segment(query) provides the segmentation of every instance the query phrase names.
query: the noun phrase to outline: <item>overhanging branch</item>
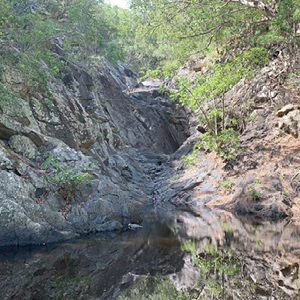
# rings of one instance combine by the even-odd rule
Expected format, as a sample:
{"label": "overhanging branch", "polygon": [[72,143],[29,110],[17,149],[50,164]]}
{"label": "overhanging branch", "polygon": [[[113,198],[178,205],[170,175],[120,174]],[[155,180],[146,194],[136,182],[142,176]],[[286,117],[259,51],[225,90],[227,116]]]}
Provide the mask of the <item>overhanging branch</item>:
{"label": "overhanging branch", "polygon": [[206,35],[215,31],[217,32],[218,31],[227,23],[229,23],[229,21],[225,21],[227,22],[224,22],[206,31],[201,32],[197,34],[185,36],[179,37],[179,40],[183,40],[183,39],[196,37]]}
{"label": "overhanging branch", "polygon": [[231,2],[239,3],[250,8],[253,8],[258,9],[264,11],[265,14],[268,19],[272,19],[275,18],[276,14],[276,4],[281,1],[279,0],[271,0],[273,1],[269,4],[266,4],[263,2],[259,0],[247,1],[249,0],[231,0]]}

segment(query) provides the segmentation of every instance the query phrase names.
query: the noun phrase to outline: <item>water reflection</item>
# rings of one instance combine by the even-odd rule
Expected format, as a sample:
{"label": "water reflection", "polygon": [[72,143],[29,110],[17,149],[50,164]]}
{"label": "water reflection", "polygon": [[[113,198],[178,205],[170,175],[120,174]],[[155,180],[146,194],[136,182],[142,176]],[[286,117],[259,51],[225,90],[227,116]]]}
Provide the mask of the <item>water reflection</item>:
{"label": "water reflection", "polygon": [[135,232],[127,232],[114,237],[96,236],[83,239],[74,242],[35,248],[2,249],[0,255],[0,299],[34,299],[38,300],[47,299],[109,299],[130,285],[138,276],[152,276],[156,274],[162,274],[175,273],[183,267],[183,253],[180,248],[180,244],[168,227],[168,226],[156,223],[152,223],[142,229]]}
{"label": "water reflection", "polygon": [[254,223],[247,220],[236,219],[231,215],[219,215],[211,211],[206,211],[200,216],[194,216],[188,212],[162,214],[155,220],[145,220],[142,229],[113,236],[98,235],[63,244],[40,247],[4,249],[0,249],[0,299],[6,300],[85,299],[196,299],[300,299],[299,259],[300,255],[300,227],[284,221],[276,224],[262,223]]}

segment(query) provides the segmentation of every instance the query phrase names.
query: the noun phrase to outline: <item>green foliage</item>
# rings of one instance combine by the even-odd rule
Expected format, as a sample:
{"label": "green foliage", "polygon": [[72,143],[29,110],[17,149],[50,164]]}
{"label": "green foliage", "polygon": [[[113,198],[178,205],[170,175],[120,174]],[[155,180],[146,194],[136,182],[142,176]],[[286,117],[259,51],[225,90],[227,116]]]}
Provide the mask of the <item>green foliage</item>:
{"label": "green foliage", "polygon": [[254,186],[259,185],[263,182],[262,181],[260,178],[256,177],[254,180],[252,185],[248,186],[246,191],[249,196],[255,201],[259,201],[263,196],[263,188],[258,188]]}
{"label": "green foliage", "polygon": [[196,76],[193,81],[189,80],[185,77],[178,79],[179,90],[171,92],[172,97],[179,100],[182,104],[190,106],[191,108],[200,110],[199,116],[200,122],[205,123],[208,129],[202,136],[202,141],[200,145],[210,151],[216,151],[218,155],[227,160],[234,158],[237,153],[241,148],[240,143],[238,138],[239,134],[239,125],[240,119],[237,113],[226,114],[230,107],[225,107],[224,98],[224,94],[235,84],[243,78],[251,75],[259,67],[264,65],[269,59],[267,49],[260,47],[254,47],[241,52],[224,63],[216,64],[212,67],[211,72]]}
{"label": "green foliage", "polygon": [[140,80],[143,81],[149,77],[161,79],[163,80],[176,74],[177,70],[181,67],[181,62],[176,60],[172,61],[167,61],[163,60],[165,61],[158,61],[156,65],[159,68],[153,69],[148,69],[148,70],[144,67],[140,67],[140,73],[141,75]]}
{"label": "green foliage", "polygon": [[92,177],[87,171],[76,168],[70,168],[66,166],[62,166],[60,162],[51,156],[49,156],[43,164],[43,168],[48,171],[48,175],[45,177],[46,181],[50,183],[61,195],[68,203],[71,199],[72,195],[80,188],[81,184],[88,182]]}
{"label": "green foliage", "polygon": [[162,71],[158,69],[153,70],[149,70],[147,71],[143,66],[140,71],[142,75],[140,78],[141,81],[143,81],[148,78],[150,77],[156,79],[160,79],[164,77],[163,73]]}
{"label": "green foliage", "polygon": [[261,199],[262,195],[262,191],[260,189],[256,189],[254,186],[251,186],[247,187],[247,193],[251,196],[254,201],[257,201]]}
{"label": "green foliage", "polygon": [[256,177],[253,183],[256,184],[261,184],[262,182],[262,180],[260,178]]}
{"label": "green foliage", "polygon": [[222,273],[223,271],[226,275],[231,276],[235,275],[238,273],[240,266],[240,261],[238,257],[232,252],[228,250],[221,250],[211,246],[212,245],[208,245],[206,248],[205,253],[205,257],[201,258],[199,258],[199,266],[207,273],[211,272],[213,270],[218,270],[218,272]]}
{"label": "green foliage", "polygon": [[[182,250],[189,251],[192,255],[193,262],[203,270],[200,275],[199,282],[200,290],[206,289],[202,299],[216,299],[212,297],[216,295],[218,300],[223,295],[229,295],[233,288],[238,288],[238,282],[236,280],[240,273],[241,259],[238,255],[231,250],[223,249],[219,249],[212,244],[207,244],[204,249],[199,249],[196,242],[191,240],[186,240],[182,246]],[[227,231],[228,233],[232,229],[226,224]],[[226,278],[226,285],[222,279]],[[227,299],[226,297],[221,299]]]}
{"label": "green foliage", "polygon": [[225,190],[228,191],[230,191],[233,185],[233,183],[231,179],[227,179],[227,180],[219,182],[220,187]]}
{"label": "green foliage", "polygon": [[292,86],[294,90],[300,90],[300,71],[299,69],[295,69],[297,70],[294,70],[288,74],[288,78],[286,80],[285,84],[288,86]]}
{"label": "green foliage", "polygon": [[192,153],[187,155],[183,155],[181,158],[186,165],[186,166],[190,167],[191,166],[195,166],[196,164],[196,153],[194,150]]}
{"label": "green foliage", "polygon": [[202,135],[202,139],[200,143],[203,147],[209,151],[216,151],[219,156],[226,160],[233,159],[234,159],[241,148],[241,145],[239,139],[239,132],[235,131],[232,127],[227,129],[221,130],[217,135],[211,132],[207,132]]}
{"label": "green foliage", "polygon": [[169,95],[170,92],[168,88],[166,88],[164,84],[162,84],[160,85],[158,90],[159,94],[163,95],[167,95],[165,94]]}
{"label": "green foliage", "polygon": [[12,20],[11,11],[11,4],[6,0],[0,0],[0,39],[6,36],[11,26],[11,18]]}
{"label": "green foliage", "polygon": [[167,181],[170,182],[174,181],[179,179],[179,175],[177,174],[172,175],[171,177],[169,177]]}
{"label": "green foliage", "polygon": [[228,222],[225,221],[221,223],[221,225],[224,230],[224,231],[228,233],[233,231],[231,224]]}
{"label": "green foliage", "polygon": [[19,94],[16,92],[15,92],[8,87],[8,86],[4,84],[0,81],[0,106],[5,103],[13,103],[18,100]]}
{"label": "green foliage", "polygon": [[[254,70],[263,65],[269,61],[267,49],[260,47],[254,47],[246,50],[225,62],[226,63],[215,64],[212,68],[211,72],[208,72],[203,75],[199,75],[194,78],[193,82],[184,77],[179,79],[178,78],[179,90],[172,93],[174,98],[179,98],[182,103],[191,107],[192,108],[197,108],[202,105],[202,103],[208,99],[218,98],[222,101],[222,96],[235,84],[239,82],[241,79],[253,74]],[[208,118],[219,116],[222,112],[220,107],[210,106],[208,111],[211,115]]]}
{"label": "green foliage", "polygon": [[173,61],[184,57],[188,58],[201,52],[207,51],[211,54],[215,48],[220,53],[237,45],[260,45],[264,46],[274,41],[283,40],[287,42],[295,41],[297,38],[297,30],[300,20],[300,14],[298,6],[298,0],[286,0],[274,1],[270,0],[260,1],[225,1],[213,0],[208,2],[204,1],[193,1],[185,2],[179,1],[157,0],[150,1],[142,0],[131,0],[131,7],[142,22],[144,35],[148,35],[155,36],[159,49],[167,45],[170,53],[172,53]]}
{"label": "green foliage", "polygon": [[70,60],[76,60],[80,63],[91,62],[94,56],[104,56],[114,63],[121,59],[125,59],[126,55],[125,47],[133,43],[133,33],[129,33],[132,22],[127,21],[132,17],[122,9],[114,7],[97,0],[70,0],[66,1],[60,0],[38,0],[33,4],[30,0],[18,1],[0,0],[0,59],[8,68],[13,67],[20,71],[26,87],[23,92],[26,94],[43,93],[48,100],[52,98],[49,80],[49,74],[63,78],[68,71],[66,62]]}
{"label": "green foliage", "polygon": [[299,41],[299,37],[297,37],[297,26],[299,26],[300,20],[300,13],[299,2],[296,0],[282,0],[278,2],[277,9],[277,14],[271,24],[271,33],[276,37],[278,42],[278,37],[280,37],[280,40],[284,40],[288,42],[294,42]]}

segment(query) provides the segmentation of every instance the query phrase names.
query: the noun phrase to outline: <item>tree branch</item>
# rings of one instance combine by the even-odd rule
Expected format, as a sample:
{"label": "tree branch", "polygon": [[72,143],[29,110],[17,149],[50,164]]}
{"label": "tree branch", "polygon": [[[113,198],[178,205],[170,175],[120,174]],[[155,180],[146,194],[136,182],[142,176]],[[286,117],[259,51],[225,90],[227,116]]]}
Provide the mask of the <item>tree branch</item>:
{"label": "tree branch", "polygon": [[185,36],[179,37],[178,36],[179,40],[183,40],[183,39],[196,37],[205,35],[210,33],[214,31],[216,31],[216,32],[220,30],[223,26],[224,25],[227,23],[229,23],[229,21],[226,21],[206,31],[201,32],[197,34]]}
{"label": "tree branch", "polygon": [[[173,19],[180,13],[190,6],[192,4],[188,1],[185,1],[186,5],[180,8],[173,13],[173,15],[169,16],[171,17],[166,20],[168,22],[169,22]],[[151,33],[149,34],[152,36],[156,30],[158,28],[164,24],[164,22],[160,22],[159,24],[155,25],[152,29]]]}
{"label": "tree branch", "polygon": [[276,4],[281,0],[272,0],[271,4],[270,5],[266,4],[259,0],[247,1],[249,0],[230,0],[233,2],[239,3],[245,6],[256,9],[263,10],[265,14],[268,19],[272,19],[275,18],[276,14]]}
{"label": "tree branch", "polygon": [[213,35],[211,35],[207,44],[206,45],[206,46],[199,50],[199,54],[200,53],[204,51],[209,48],[209,47],[211,44],[213,39],[218,32],[222,27],[223,26],[219,26],[219,28],[215,31]]}

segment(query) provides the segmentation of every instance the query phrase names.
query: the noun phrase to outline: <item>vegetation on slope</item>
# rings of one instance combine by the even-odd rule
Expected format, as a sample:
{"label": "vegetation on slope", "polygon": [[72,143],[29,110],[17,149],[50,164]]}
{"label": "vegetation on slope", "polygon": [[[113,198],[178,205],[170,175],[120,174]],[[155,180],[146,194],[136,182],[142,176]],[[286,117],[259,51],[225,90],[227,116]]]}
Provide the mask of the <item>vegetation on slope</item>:
{"label": "vegetation on slope", "polygon": [[[36,92],[46,94],[51,101],[51,92],[49,87],[47,73],[63,78],[67,71],[66,65],[69,60],[85,65],[92,61],[93,57],[104,57],[114,63],[120,60],[125,60],[125,48],[121,37],[125,31],[123,22],[127,17],[127,11],[117,7],[112,7],[102,1],[94,0],[81,1],[77,0],[46,0],[30,1],[0,0],[0,57],[1,61],[0,78],[0,103],[19,98],[26,99],[31,94]],[[24,88],[12,87],[7,85],[2,75],[5,67],[15,69],[20,75],[24,84]]]}
{"label": "vegetation on slope", "polygon": [[242,79],[256,75],[255,71],[265,65],[272,57],[272,53],[276,55],[277,48],[299,47],[300,43],[300,12],[297,1],[291,0],[248,1],[246,0],[202,1],[132,0],[132,7],[140,17],[145,28],[156,38],[161,49],[168,46],[170,57],[160,61],[157,65],[158,70],[149,71],[147,75],[161,77],[172,76],[172,71],[176,70],[177,66],[189,60],[199,60],[200,54],[208,57],[204,65],[205,71],[189,80],[185,77],[177,78],[178,91],[173,92],[173,97],[178,99],[185,105],[199,111],[199,119],[205,127],[205,132],[202,137],[202,141],[196,144],[195,148],[203,147],[209,150],[214,150],[225,159],[233,159],[240,149],[238,137],[242,127],[240,123],[244,122],[245,113],[225,102],[225,94]]}
{"label": "vegetation on slope", "polygon": [[[280,44],[298,46],[300,42],[300,10],[297,0],[226,0],[202,1],[156,0],[151,1],[141,0],[132,0],[130,10],[113,7],[99,0],[52,0],[48,1],[42,0],[32,1],[0,0],[0,55],[3,68],[12,66],[19,71],[25,84],[22,88],[8,86],[0,76],[0,102],[15,101],[19,98],[27,99],[34,92],[44,93],[51,102],[51,92],[47,78],[47,73],[63,78],[67,72],[67,62],[71,60],[85,65],[90,63],[94,57],[105,57],[113,63],[123,60],[140,73],[163,78],[174,75],[182,64],[193,59],[197,60],[203,54],[210,58],[207,67],[209,71],[189,81],[184,77],[178,80],[179,90],[172,96],[180,99],[184,105],[200,110],[199,117],[206,127],[202,145],[211,150],[215,150],[226,159],[233,157],[232,148],[240,148],[237,137],[240,129],[239,124],[243,116],[232,112],[224,102],[224,94],[241,79],[250,76],[270,59],[270,49],[275,48]],[[215,61],[216,57],[220,58],[216,65]]]}
{"label": "vegetation on slope", "polygon": [[[158,0],[149,1],[143,0],[131,0],[131,7],[140,18],[144,28],[151,37],[156,37],[157,43],[161,50],[165,49],[167,44],[170,55],[168,59],[181,59],[186,60],[207,53],[211,54],[216,51],[219,55],[223,54],[234,47],[242,46],[246,48],[251,47],[265,46],[273,42],[278,43],[280,40],[288,43],[299,43],[299,32],[300,10],[297,0],[270,0],[266,1],[238,0],[222,0],[208,1],[204,0],[200,1]],[[167,63],[162,66],[166,67]]]}

